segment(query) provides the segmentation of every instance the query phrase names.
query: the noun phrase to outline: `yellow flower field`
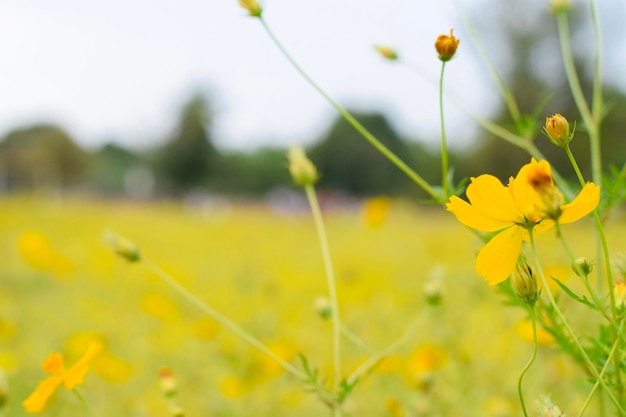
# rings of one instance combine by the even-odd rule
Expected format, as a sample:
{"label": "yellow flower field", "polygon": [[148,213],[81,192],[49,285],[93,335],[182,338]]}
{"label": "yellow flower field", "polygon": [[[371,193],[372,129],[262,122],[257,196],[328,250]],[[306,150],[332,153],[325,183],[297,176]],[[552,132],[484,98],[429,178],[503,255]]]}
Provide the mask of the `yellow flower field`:
{"label": "yellow flower field", "polygon": [[[312,416],[327,415],[327,410],[301,383],[272,361],[177,295],[142,264],[131,264],[115,255],[101,240],[104,230],[111,230],[135,242],[146,259],[164,269],[196,296],[264,342],[276,355],[300,369],[300,353],[324,376],[332,377],[332,325],[315,311],[316,298],[327,295],[324,269],[312,217],[309,212],[281,213],[260,204],[204,207],[188,207],[175,203],[143,203],[14,197],[0,200],[0,366],[7,375],[8,393],[4,416],[28,416],[22,403],[48,375],[40,366],[52,352],[62,353],[67,364],[76,364],[92,342],[102,343],[103,350],[93,359],[79,393],[100,416],[169,416],[168,404],[159,387],[159,371],[171,368],[177,380],[178,401],[189,416],[246,416]],[[507,298],[475,273],[475,256],[484,244],[443,209],[377,198],[359,206],[324,213],[336,277],[342,324],[361,340],[342,339],[342,374],[349,375],[368,355],[393,343],[418,319],[418,331],[392,356],[384,360],[358,386],[343,408],[345,416],[509,416],[519,413],[516,380],[532,349],[525,310],[504,305]],[[564,409],[578,409],[589,389],[585,374],[553,350],[549,334],[539,332],[539,360],[526,377],[526,396],[531,404],[546,392]],[[550,231],[536,237],[543,261],[562,282],[574,275]],[[78,397],[61,387],[51,396],[41,416],[86,416]],[[567,225],[568,239],[577,250],[588,251],[589,221]],[[606,230],[615,256],[624,251],[623,224],[615,218]],[[586,328],[580,305],[563,298],[563,304],[580,328]],[[428,304],[426,294],[442,296],[438,305]],[[573,279],[567,282],[576,289],[579,284]]]}

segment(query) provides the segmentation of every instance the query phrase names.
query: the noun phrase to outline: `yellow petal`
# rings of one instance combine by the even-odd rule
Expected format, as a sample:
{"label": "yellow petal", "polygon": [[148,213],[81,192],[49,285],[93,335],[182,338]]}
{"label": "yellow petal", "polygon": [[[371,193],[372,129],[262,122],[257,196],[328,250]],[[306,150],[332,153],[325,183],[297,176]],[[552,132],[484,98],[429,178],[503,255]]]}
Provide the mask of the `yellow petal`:
{"label": "yellow petal", "polygon": [[520,214],[509,190],[501,183],[499,179],[491,175],[486,174],[472,179],[471,184],[467,187],[466,194],[473,207],[479,212],[495,220],[510,224],[518,218]]}
{"label": "yellow petal", "polygon": [[495,236],[482,248],[477,257],[476,262],[476,270],[478,274],[486,279],[490,285],[495,285],[507,279],[513,271],[519,256],[522,245],[523,230],[521,227],[513,226],[504,230]]}
{"label": "yellow petal", "polygon": [[544,160],[537,162],[533,157],[530,163],[523,166],[519,171],[516,177],[510,181],[509,185],[515,201],[519,210],[530,218],[537,217],[537,210],[542,208],[544,204],[543,200],[532,184],[531,178],[537,176],[538,171],[552,179],[551,169],[549,163]]}
{"label": "yellow petal", "polygon": [[600,195],[600,187],[599,187],[593,183],[589,182],[583,188],[574,200],[569,203],[564,205],[561,207],[562,213],[559,219],[559,223],[565,224],[574,222],[578,220],[593,211],[598,206]]}
{"label": "yellow petal", "polygon": [[33,393],[22,403],[26,411],[30,413],[37,413],[43,410],[48,399],[62,382],[62,376],[52,376],[41,381]]}
{"label": "yellow petal", "polygon": [[86,353],[83,356],[78,362],[65,372],[63,383],[66,389],[71,390],[77,385],[81,384],[88,369],[89,362],[102,350],[102,345],[97,342],[92,342],[89,346]]}
{"label": "yellow petal", "polygon": [[42,367],[45,372],[52,373],[59,373],[64,371],[64,364],[63,355],[59,353],[51,353],[48,357],[43,363]]}
{"label": "yellow petal", "polygon": [[511,225],[512,222],[505,222],[493,219],[476,210],[474,207],[459,197],[453,196],[446,205],[447,210],[453,213],[460,222],[465,225],[474,229],[487,232],[491,232],[499,230]]}

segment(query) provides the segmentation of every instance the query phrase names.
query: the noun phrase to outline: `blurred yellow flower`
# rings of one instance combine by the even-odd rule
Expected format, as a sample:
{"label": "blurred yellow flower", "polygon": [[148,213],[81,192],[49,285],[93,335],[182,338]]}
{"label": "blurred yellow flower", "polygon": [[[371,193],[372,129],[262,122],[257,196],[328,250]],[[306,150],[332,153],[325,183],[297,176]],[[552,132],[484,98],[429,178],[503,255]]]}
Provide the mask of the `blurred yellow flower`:
{"label": "blurred yellow flower", "polygon": [[43,410],[48,399],[56,390],[61,384],[68,390],[72,390],[78,385],[82,383],[90,362],[102,349],[102,344],[93,341],[89,346],[82,358],[74,365],[68,369],[65,368],[63,355],[59,353],[53,353],[44,361],[42,366],[44,371],[53,375],[41,381],[36,389],[22,404],[28,413],[36,413]]}
{"label": "blurred yellow flower", "polygon": [[74,266],[71,260],[54,250],[47,236],[39,231],[26,231],[20,237],[18,243],[18,248],[23,257],[30,266],[39,270],[52,272],[57,277],[68,277],[74,271]]}
{"label": "blurred yellow flower", "polygon": [[225,397],[230,398],[240,398],[246,395],[248,388],[245,383],[242,379],[232,375],[223,378],[220,382],[220,390]]}
{"label": "blurred yellow flower", "polygon": [[374,228],[380,227],[385,221],[388,215],[391,204],[391,199],[384,196],[380,196],[368,199],[363,203],[362,210],[364,220],[367,226]]}
{"label": "blurred yellow flower", "polygon": [[514,269],[522,247],[522,243],[529,240],[529,230],[533,229],[535,233],[546,231],[554,225],[555,211],[558,211],[558,221],[562,224],[572,223],[593,211],[599,202],[599,187],[592,183],[587,183],[573,201],[567,204],[553,205],[554,197],[560,193],[553,183],[550,166],[546,160],[538,161],[532,158],[530,163],[523,166],[515,178],[510,178],[507,188],[494,176],[485,174],[472,179],[466,191],[469,203],[456,196],[451,197],[450,202],[446,204],[447,209],[453,213],[462,224],[484,232],[498,232],[480,251],[476,260],[476,272],[487,280],[490,285],[495,285],[507,279]]}

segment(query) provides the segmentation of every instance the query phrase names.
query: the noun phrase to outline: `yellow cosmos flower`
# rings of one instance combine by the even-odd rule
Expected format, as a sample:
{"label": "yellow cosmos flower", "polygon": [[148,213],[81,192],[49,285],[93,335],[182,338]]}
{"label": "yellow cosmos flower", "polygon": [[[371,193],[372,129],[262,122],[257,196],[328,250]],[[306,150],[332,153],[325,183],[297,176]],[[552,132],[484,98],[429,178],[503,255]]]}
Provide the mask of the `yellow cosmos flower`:
{"label": "yellow cosmos flower", "polygon": [[507,188],[496,177],[486,174],[472,179],[466,191],[469,203],[456,196],[451,197],[450,202],[446,204],[447,210],[452,212],[462,224],[483,232],[498,232],[481,250],[476,258],[476,272],[486,279],[490,285],[495,285],[507,279],[514,269],[524,241],[528,241],[530,228],[536,233],[545,231],[554,225],[555,220],[562,224],[573,223],[593,211],[599,202],[599,186],[588,182],[570,203],[565,204],[563,196],[554,184],[549,163],[544,160],[538,162],[533,158],[530,163],[523,166],[515,178],[510,178]]}
{"label": "yellow cosmos flower", "polygon": [[61,384],[68,390],[73,390],[77,385],[81,384],[88,369],[89,362],[102,350],[102,344],[93,341],[88,347],[87,351],[79,361],[69,369],[65,368],[63,355],[59,353],[53,353],[44,361],[42,366],[44,371],[53,375],[41,381],[36,389],[22,404],[28,413],[37,413],[43,410],[48,399],[56,390]]}

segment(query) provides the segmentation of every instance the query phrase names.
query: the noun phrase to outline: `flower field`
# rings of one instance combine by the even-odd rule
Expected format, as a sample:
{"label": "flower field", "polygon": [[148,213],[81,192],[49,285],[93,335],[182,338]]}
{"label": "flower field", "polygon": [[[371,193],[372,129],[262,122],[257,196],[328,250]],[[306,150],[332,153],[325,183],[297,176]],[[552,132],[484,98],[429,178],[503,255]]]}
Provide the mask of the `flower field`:
{"label": "flower field", "polygon": [[[186,206],[178,203],[140,203],[30,197],[15,197],[0,199],[0,346],[0,366],[6,375],[4,416],[27,416],[22,403],[47,375],[40,366],[52,351],[64,354],[68,366],[77,362],[93,341],[104,348],[91,362],[78,396],[62,387],[52,394],[41,416],[85,416],[84,399],[99,416],[169,416],[168,402],[159,385],[159,371],[170,368],[176,378],[177,401],[189,416],[237,416],[254,414],[264,416],[326,416],[327,410],[306,385],[166,286],[148,267],[118,258],[102,240],[104,230],[112,230],[137,244],[143,257],[167,272],[194,295],[265,343],[276,355],[299,369],[304,355],[310,367],[319,369],[320,379],[332,377],[332,330],[330,321],[319,316],[319,296],[328,296],[323,264],[311,214],[307,210],[284,212],[261,204],[245,205]],[[400,340],[396,349],[360,380],[342,409],[345,416],[508,416],[520,413],[515,383],[532,349],[532,335],[525,310],[506,305],[511,299],[504,294],[509,282],[491,287],[475,273],[475,256],[484,243],[442,209],[381,198],[323,212],[335,274],[343,329],[341,371],[346,378],[372,354]],[[540,329],[538,360],[526,377],[526,394],[530,407],[545,394],[564,410],[579,408],[590,387],[586,374],[551,347],[551,336]],[[537,236],[537,245],[549,276],[557,277],[575,290],[581,288],[563,254],[552,231]],[[588,255],[591,223],[586,219],[563,228],[572,246],[581,256]],[[587,323],[581,306],[563,296],[561,303],[584,340],[596,323]],[[621,219],[607,222],[607,237],[615,258],[626,249]]]}

